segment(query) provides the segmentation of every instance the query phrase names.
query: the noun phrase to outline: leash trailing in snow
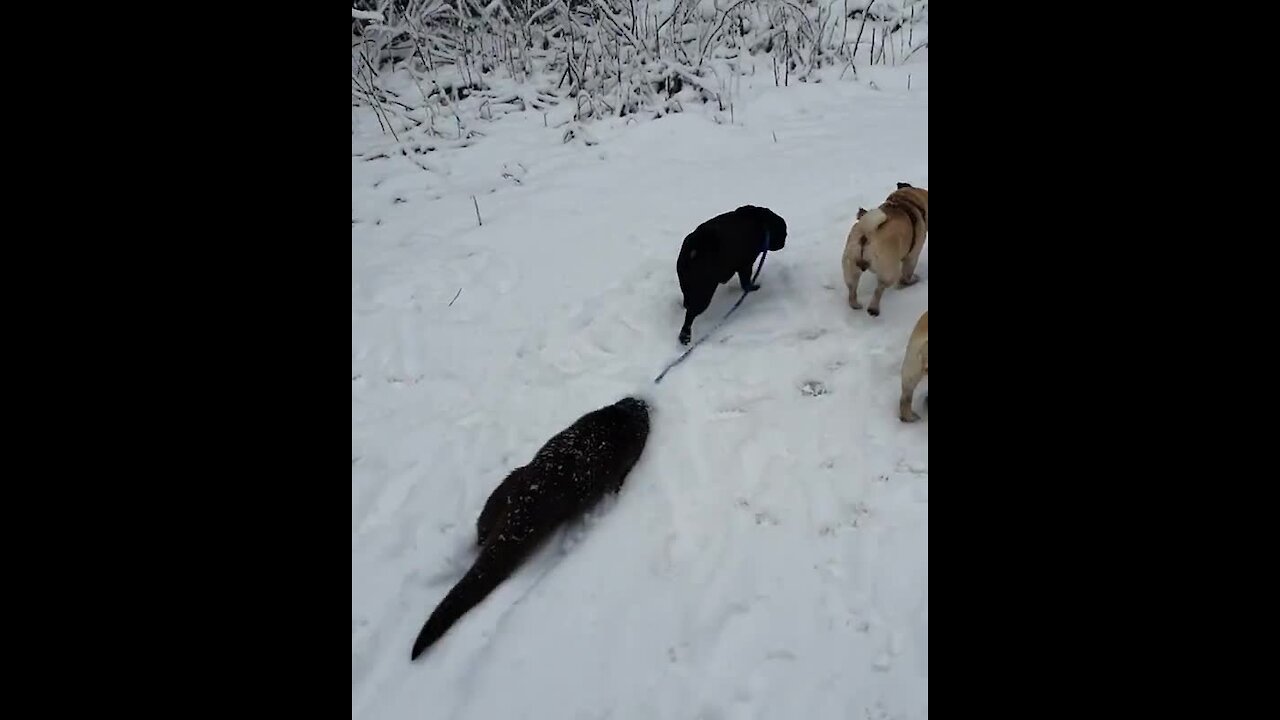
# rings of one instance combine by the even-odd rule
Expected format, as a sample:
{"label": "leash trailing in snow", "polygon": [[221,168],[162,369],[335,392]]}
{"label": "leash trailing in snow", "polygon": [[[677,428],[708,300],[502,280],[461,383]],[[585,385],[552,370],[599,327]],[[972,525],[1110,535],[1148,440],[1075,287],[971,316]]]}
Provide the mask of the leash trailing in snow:
{"label": "leash trailing in snow", "polygon": [[[670,370],[680,363],[700,344],[716,331],[741,304],[750,292],[745,289],[742,295],[716,325],[708,332],[691,345],[679,356],[673,361],[655,378],[654,383],[658,384]],[[760,260],[750,284],[755,285],[762,269],[769,245],[769,233],[766,231]]]}

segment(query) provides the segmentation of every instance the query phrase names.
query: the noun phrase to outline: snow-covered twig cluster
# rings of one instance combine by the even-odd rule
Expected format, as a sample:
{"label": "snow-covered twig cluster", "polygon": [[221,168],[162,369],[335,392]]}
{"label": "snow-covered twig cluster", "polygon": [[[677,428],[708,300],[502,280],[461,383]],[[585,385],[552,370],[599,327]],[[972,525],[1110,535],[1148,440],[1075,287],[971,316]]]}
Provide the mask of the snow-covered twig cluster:
{"label": "snow-covered twig cluster", "polygon": [[857,65],[898,64],[927,44],[928,0],[491,0],[354,0],[352,10],[352,104],[372,110],[385,133],[427,135],[434,144],[465,144],[478,133],[477,127],[506,113],[572,102],[574,124],[601,118],[681,112],[693,104],[713,104],[716,112],[732,112],[737,77],[770,72],[778,85],[809,81],[819,67],[842,65],[856,77]]}

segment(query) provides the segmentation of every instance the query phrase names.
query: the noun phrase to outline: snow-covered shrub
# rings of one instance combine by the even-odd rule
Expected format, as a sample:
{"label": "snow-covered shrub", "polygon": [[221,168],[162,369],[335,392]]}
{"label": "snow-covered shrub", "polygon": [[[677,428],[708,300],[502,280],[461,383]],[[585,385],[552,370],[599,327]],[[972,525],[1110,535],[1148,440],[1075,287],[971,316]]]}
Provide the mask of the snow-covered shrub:
{"label": "snow-covered shrub", "polygon": [[810,81],[818,67],[842,65],[856,77],[858,65],[900,63],[927,43],[928,0],[695,0],[352,0],[352,104],[373,111],[385,133],[427,134],[436,143],[469,143],[483,123],[512,111],[541,110],[570,102],[576,127],[602,117],[657,116],[711,103],[722,112],[734,102],[734,78],[764,71],[779,85]]}

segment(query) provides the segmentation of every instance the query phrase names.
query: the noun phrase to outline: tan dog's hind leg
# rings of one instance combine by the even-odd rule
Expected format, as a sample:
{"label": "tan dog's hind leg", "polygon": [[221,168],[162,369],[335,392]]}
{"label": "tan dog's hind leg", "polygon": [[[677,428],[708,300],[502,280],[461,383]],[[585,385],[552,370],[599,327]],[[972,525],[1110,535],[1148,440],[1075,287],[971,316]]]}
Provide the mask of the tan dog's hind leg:
{"label": "tan dog's hind leg", "polygon": [[919,420],[920,416],[912,410],[912,403],[915,389],[924,376],[927,375],[928,351],[927,341],[919,347],[909,346],[903,364],[901,374],[901,393],[899,403],[899,417],[904,422],[914,422]]}
{"label": "tan dog's hind leg", "polygon": [[872,299],[868,307],[868,313],[873,316],[879,316],[882,297],[885,291],[897,284],[902,275],[902,258],[900,245],[896,245],[890,237],[881,237],[872,242],[869,252],[869,268],[876,276],[878,283]]}
{"label": "tan dog's hind leg", "polygon": [[919,281],[919,277],[915,275],[916,266],[924,245],[924,238],[923,234],[911,252],[910,251],[903,261],[902,268],[902,276],[898,287],[907,287],[916,283]]}
{"label": "tan dog's hind leg", "polygon": [[873,316],[879,316],[880,312],[880,305],[883,293],[891,286],[891,283],[887,283],[881,278],[877,277],[878,283],[873,295],[872,299],[868,308],[868,313]]}
{"label": "tan dog's hind leg", "polygon": [[878,283],[868,308],[868,313],[873,316],[879,316],[882,296],[886,290],[896,284],[900,276],[900,262],[885,262],[881,261],[872,264],[872,270],[876,275]]}
{"label": "tan dog's hind leg", "polygon": [[842,259],[842,263],[844,279],[848,290],[848,303],[851,308],[857,310],[862,308],[857,299],[857,292],[858,286],[862,272],[856,265],[853,259],[847,252]]}

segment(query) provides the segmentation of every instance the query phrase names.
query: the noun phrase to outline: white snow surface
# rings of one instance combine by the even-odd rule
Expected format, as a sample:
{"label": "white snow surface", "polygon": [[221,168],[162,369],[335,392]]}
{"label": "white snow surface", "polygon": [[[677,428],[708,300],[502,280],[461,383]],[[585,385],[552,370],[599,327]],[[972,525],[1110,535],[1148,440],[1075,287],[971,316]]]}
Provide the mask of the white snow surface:
{"label": "white snow surface", "polygon": [[[367,720],[449,719],[926,718],[928,702],[928,416],[921,406],[928,380],[915,393],[923,421],[906,425],[896,417],[900,365],[911,327],[929,304],[929,244],[919,261],[920,284],[886,292],[880,318],[848,308],[839,260],[858,207],[873,208],[901,181],[928,188],[927,50],[902,67],[859,68],[859,80],[824,74],[824,81],[776,89],[767,62],[754,78],[742,78],[733,118],[712,109],[651,119],[613,120],[589,125],[590,141],[561,142],[572,107],[512,114],[486,125],[474,145],[416,155],[428,172],[401,158],[370,114],[352,120],[352,717]],[[653,404],[648,446],[618,495],[560,533],[414,663],[410,646],[430,612],[474,559],[476,516],[508,470],[526,463],[546,440],[589,411],[638,392]],[[770,207],[789,224],[786,249],[767,255],[760,284],[728,321],[656,387],[652,379],[684,349],[676,340],[683,315],[674,264],[681,241],[699,222],[746,203]],[[694,340],[710,332],[741,293],[734,278],[694,324]],[[875,278],[867,273],[859,297],[868,303]]]}

